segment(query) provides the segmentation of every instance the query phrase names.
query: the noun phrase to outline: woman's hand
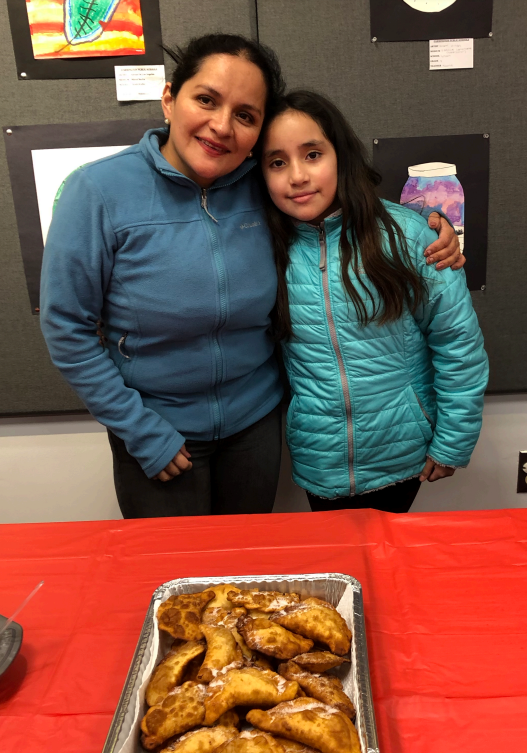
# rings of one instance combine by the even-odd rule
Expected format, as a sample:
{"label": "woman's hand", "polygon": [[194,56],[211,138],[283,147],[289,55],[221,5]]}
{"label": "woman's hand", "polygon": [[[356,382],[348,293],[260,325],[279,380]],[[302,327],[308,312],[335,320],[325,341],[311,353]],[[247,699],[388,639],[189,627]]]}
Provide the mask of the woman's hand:
{"label": "woman's hand", "polygon": [[455,474],[455,468],[447,467],[438,464],[430,458],[428,458],[419,479],[422,482],[426,481],[433,482],[439,479],[449,477]]}
{"label": "woman's hand", "polygon": [[159,473],[154,478],[154,480],[159,480],[164,482],[168,481],[189,470],[192,468],[192,462],[189,461],[191,456],[184,444],[180,450],[169,464]]}
{"label": "woman's hand", "polygon": [[428,264],[436,263],[436,268],[440,270],[451,266],[453,270],[461,269],[464,265],[466,260],[460,249],[458,237],[450,224],[436,212],[433,212],[429,215],[428,222],[430,228],[438,231],[439,235],[438,240],[431,244],[425,251],[425,256]]}

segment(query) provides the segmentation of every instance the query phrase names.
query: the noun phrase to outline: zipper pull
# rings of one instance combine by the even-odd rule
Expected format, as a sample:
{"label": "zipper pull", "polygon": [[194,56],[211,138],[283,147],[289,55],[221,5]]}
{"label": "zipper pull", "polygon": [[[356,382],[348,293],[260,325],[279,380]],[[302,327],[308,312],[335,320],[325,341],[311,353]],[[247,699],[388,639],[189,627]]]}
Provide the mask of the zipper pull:
{"label": "zipper pull", "polygon": [[320,271],[326,271],[327,253],[327,247],[324,226],[323,222],[322,222],[319,229],[320,258],[319,267]]}
{"label": "zipper pull", "polygon": [[218,223],[218,221],[212,215],[209,211],[208,209],[207,202],[207,189],[202,188],[201,193],[201,206],[209,217],[215,222]]}

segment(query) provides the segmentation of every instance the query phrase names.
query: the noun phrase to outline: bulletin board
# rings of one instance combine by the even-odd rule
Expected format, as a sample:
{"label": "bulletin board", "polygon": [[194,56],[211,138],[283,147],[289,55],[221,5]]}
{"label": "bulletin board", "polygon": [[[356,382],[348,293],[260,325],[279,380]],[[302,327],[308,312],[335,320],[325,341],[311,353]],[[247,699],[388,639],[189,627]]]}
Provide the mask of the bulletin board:
{"label": "bulletin board", "polygon": [[416,137],[474,134],[489,134],[490,158],[490,180],[487,259],[485,290],[471,293],[490,359],[489,393],[527,392],[527,300],[525,270],[527,227],[527,213],[524,206],[527,193],[527,151],[524,147],[527,107],[525,82],[525,30],[527,26],[527,3],[523,0],[494,1],[491,37],[474,39],[475,69],[429,71],[429,45],[427,41],[373,43],[370,34],[370,2],[366,0],[335,0],[322,4],[317,0],[268,0],[258,3],[260,39],[274,48],[279,56],[289,88],[312,88],[332,98],[344,112],[358,135],[372,153],[374,140]]}
{"label": "bulletin board", "polygon": [[[375,139],[490,133],[490,182],[487,265],[485,289],[472,293],[491,363],[490,393],[527,392],[527,300],[524,269],[527,216],[523,201],[527,193],[527,153],[523,147],[525,130],[524,31],[527,26],[527,4],[522,0],[494,3],[492,38],[475,39],[475,69],[429,72],[427,41],[371,43],[369,0],[335,0],[322,4],[317,0],[269,0],[257,3],[247,0],[159,0],[161,26],[164,43],[184,44],[190,37],[213,31],[229,31],[255,37],[258,29],[260,40],[274,48],[279,55],[289,87],[311,87],[335,99],[370,150]],[[0,341],[0,416],[31,415],[84,411],[84,407],[52,364],[40,330],[39,318],[31,311],[4,144],[0,142],[0,318],[4,335]],[[161,119],[160,106],[157,102],[117,103],[113,79],[19,80],[8,19],[7,0],[0,0],[0,95],[3,101],[1,127]]]}

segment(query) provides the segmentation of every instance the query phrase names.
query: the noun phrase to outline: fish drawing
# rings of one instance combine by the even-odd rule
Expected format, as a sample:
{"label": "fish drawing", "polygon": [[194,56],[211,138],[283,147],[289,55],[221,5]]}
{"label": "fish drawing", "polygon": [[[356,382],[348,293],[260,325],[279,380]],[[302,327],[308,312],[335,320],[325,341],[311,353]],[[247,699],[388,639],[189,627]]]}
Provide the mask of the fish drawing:
{"label": "fish drawing", "polygon": [[106,25],[111,19],[121,0],[66,0],[64,4],[64,33],[67,40],[70,45],[80,44],[94,41],[102,35]]}

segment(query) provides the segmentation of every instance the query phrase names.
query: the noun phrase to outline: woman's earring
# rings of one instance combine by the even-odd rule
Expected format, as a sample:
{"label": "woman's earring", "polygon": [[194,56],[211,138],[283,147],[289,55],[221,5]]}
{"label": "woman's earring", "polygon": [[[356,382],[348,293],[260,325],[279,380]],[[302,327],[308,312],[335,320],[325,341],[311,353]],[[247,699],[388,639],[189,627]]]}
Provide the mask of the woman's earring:
{"label": "woman's earring", "polygon": [[164,121],[166,125],[170,125],[170,120],[167,118],[165,118],[165,121]]}
{"label": "woman's earring", "polygon": [[248,155],[249,158],[253,156],[253,152],[251,150]]}

